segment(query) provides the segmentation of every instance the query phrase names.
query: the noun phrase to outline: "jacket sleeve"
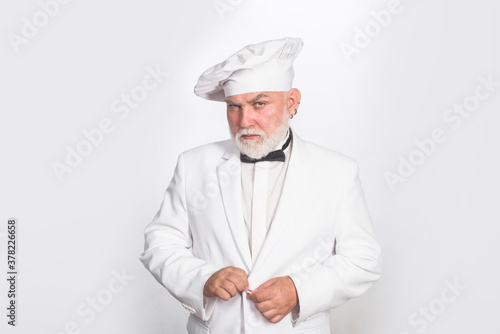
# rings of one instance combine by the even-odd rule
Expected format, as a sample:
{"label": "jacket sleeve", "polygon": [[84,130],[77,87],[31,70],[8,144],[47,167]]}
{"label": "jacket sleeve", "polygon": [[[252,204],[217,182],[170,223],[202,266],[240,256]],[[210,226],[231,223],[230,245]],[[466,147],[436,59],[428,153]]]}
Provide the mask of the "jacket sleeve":
{"label": "jacket sleeve", "polygon": [[299,301],[299,308],[292,313],[292,320],[296,325],[302,321],[321,312],[341,305],[351,298],[362,295],[381,276],[380,247],[376,239],[374,231],[369,215],[358,174],[358,164],[354,162],[345,183],[335,234],[335,241],[329,256],[323,262],[307,267],[303,267],[290,275],[296,287]]}
{"label": "jacket sleeve", "polygon": [[203,293],[204,285],[207,279],[219,269],[205,261],[194,256],[192,252],[192,236],[190,231],[187,207],[186,202],[184,162],[183,153],[178,158],[177,165],[171,182],[167,189],[160,209],[152,221],[145,229],[145,249],[139,258],[145,267],[151,272],[158,282],[164,286],[174,297],[180,301],[185,308],[203,320],[208,320],[214,310],[215,298],[204,298]]}

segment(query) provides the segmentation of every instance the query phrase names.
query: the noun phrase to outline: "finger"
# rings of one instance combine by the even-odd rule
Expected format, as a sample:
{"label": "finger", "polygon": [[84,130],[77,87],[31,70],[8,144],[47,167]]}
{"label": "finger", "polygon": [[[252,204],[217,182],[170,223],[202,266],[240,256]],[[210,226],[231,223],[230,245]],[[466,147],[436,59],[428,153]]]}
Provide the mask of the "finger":
{"label": "finger", "polygon": [[259,288],[255,290],[252,294],[254,297],[255,302],[262,302],[276,298],[279,294],[280,291],[277,288],[275,284],[270,285],[264,288]]}
{"label": "finger", "polygon": [[241,268],[235,267],[228,267],[231,271],[238,274],[246,277],[247,275],[246,271]]}
{"label": "finger", "polygon": [[246,273],[243,269],[235,267],[229,266],[231,267],[226,267],[221,270],[221,276],[222,276],[228,279],[234,283],[237,287],[239,291],[243,291],[244,289],[248,284],[248,278]]}
{"label": "finger", "polygon": [[[224,299],[227,299],[235,296],[238,293],[236,292],[245,290],[249,288],[248,279],[244,270],[240,268],[234,267],[225,267],[214,273],[210,277],[205,284],[203,292],[205,296],[209,297],[213,297],[218,296]],[[218,290],[219,287],[225,290],[228,293],[223,293]]]}
{"label": "finger", "polygon": [[236,267],[228,266],[230,267],[223,268],[224,271],[233,273],[239,276],[243,279],[247,279],[247,274],[243,269]]}
{"label": "finger", "polygon": [[253,289],[252,293],[247,294],[247,298],[254,302],[254,303],[266,301],[264,300],[263,300],[259,293],[254,290]]}
{"label": "finger", "polygon": [[255,289],[252,293],[247,295],[247,297],[255,303],[261,303],[272,299],[272,297],[266,290],[262,291],[259,291],[255,292]]}
{"label": "finger", "polygon": [[271,318],[272,319],[266,318],[267,319],[272,323],[277,323],[281,321],[284,317],[284,315],[277,315]]}
{"label": "finger", "polygon": [[283,319],[285,315],[275,309],[272,309],[272,310],[261,312],[262,316],[266,318],[268,321],[273,322],[273,321],[278,322]]}
{"label": "finger", "polygon": [[231,297],[231,296],[226,290],[221,287],[217,287],[219,288],[216,288],[215,295],[219,297],[225,301],[228,301]]}
{"label": "finger", "polygon": [[252,291],[252,293],[247,293],[247,299],[248,299],[254,302],[255,304],[256,300],[255,294],[254,291],[256,290]]}
{"label": "finger", "polygon": [[238,291],[243,291],[248,285],[248,280],[245,273],[244,276],[241,276],[241,273],[238,273],[229,271],[225,273],[225,278],[233,284],[237,290]]}
{"label": "finger", "polygon": [[234,284],[234,283],[226,279],[223,279],[219,284],[219,286],[229,293],[231,297],[235,297],[238,292],[238,290]]}
{"label": "finger", "polygon": [[274,309],[275,309],[274,304],[272,301],[264,301],[266,302],[255,303],[256,308],[262,313],[268,312]]}
{"label": "finger", "polygon": [[240,292],[241,291],[248,289],[249,287],[248,277],[246,273],[243,269],[237,268],[239,270],[234,274],[238,275],[239,279],[237,286]]}

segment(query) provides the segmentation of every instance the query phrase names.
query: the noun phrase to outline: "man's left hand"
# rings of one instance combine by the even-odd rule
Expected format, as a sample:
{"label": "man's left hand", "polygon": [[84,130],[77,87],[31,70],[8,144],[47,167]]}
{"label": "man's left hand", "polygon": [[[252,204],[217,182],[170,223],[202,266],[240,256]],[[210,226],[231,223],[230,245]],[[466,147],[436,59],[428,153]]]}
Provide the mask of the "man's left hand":
{"label": "man's left hand", "polygon": [[298,303],[298,298],[296,289],[292,279],[287,276],[270,279],[270,280],[261,285],[250,294],[247,295],[247,298],[253,301],[258,309],[264,317],[272,323],[277,323],[283,319]]}

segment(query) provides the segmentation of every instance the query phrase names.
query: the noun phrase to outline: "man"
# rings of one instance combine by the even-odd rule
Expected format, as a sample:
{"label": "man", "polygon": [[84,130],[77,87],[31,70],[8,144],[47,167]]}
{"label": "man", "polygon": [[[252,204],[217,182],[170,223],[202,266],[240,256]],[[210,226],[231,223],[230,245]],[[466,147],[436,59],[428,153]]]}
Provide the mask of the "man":
{"label": "man", "polygon": [[187,327],[189,333],[330,333],[329,310],[365,292],[380,276],[380,249],[375,237],[359,181],[357,163],[338,153],[302,140],[289,126],[289,120],[297,114],[301,97],[300,91],[292,87],[294,59],[302,49],[302,40],[293,38],[286,38],[247,46],[223,62],[204,72],[195,88],[196,94],[207,99],[226,102],[231,139],[205,145],[186,151],[179,156],[175,172],[159,212],[145,230],[146,244],[141,260],[159,282],[191,312]]}

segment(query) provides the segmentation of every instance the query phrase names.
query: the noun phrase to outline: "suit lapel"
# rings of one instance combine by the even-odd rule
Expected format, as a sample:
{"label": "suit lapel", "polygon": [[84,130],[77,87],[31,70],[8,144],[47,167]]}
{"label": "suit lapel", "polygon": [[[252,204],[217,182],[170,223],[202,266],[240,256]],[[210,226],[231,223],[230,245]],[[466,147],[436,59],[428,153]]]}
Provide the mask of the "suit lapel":
{"label": "suit lapel", "polygon": [[305,193],[311,177],[311,167],[307,150],[303,142],[294,131],[293,134],[293,143],[291,155],[281,195],[275,215],[270,227],[268,234],[265,240],[261,251],[255,262],[253,271],[258,271],[258,269],[265,265],[268,259],[272,258],[272,253],[274,248],[286,229],[293,220],[297,211],[300,207],[302,201],[302,197]]}
{"label": "suit lapel", "polygon": [[221,190],[221,194],[228,224],[232,234],[234,243],[240,255],[247,267],[247,273],[252,269],[252,263],[247,233],[245,230],[245,224],[243,216],[242,203],[241,176],[241,169],[240,154],[235,145],[231,143],[232,145],[225,153],[223,157],[226,161],[219,165],[217,169],[219,186]]}

